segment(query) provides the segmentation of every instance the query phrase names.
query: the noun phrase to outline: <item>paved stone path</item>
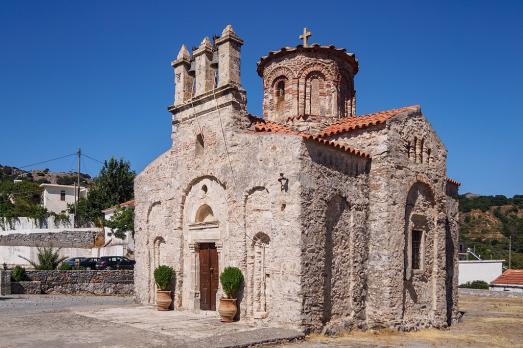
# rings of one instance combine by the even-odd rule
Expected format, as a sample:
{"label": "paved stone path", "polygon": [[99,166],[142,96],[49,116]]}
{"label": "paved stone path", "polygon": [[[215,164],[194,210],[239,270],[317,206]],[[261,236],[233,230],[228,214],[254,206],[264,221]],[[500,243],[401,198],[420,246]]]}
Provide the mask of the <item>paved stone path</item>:
{"label": "paved stone path", "polygon": [[304,338],[300,331],[271,327],[258,327],[244,321],[229,324],[221,323],[216,313],[203,311],[198,314],[186,311],[182,312],[177,311],[159,312],[153,307],[135,305],[131,298],[121,297],[55,296],[37,295],[12,295],[0,298],[0,348],[83,347],[189,347],[193,348],[208,347],[247,347],[255,344],[280,342]]}

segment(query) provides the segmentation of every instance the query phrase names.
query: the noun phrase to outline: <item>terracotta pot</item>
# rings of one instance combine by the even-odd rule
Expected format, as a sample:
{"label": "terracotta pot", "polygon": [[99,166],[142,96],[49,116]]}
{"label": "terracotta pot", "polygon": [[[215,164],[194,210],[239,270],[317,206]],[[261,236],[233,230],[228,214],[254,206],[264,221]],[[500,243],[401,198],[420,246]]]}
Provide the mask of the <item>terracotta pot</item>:
{"label": "terracotta pot", "polygon": [[172,303],[171,291],[167,291],[157,290],[156,293],[156,298],[157,310],[162,311],[166,311],[170,310],[170,307]]}
{"label": "terracotta pot", "polygon": [[221,317],[221,321],[224,322],[232,322],[237,312],[237,310],[236,299],[222,298],[221,297],[219,304],[218,311]]}

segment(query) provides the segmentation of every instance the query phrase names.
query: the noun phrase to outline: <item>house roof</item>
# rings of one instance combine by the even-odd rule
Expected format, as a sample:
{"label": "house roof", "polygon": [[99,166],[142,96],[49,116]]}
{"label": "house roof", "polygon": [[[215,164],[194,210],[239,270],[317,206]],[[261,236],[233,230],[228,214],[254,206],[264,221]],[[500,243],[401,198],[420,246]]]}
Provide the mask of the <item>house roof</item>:
{"label": "house roof", "polygon": [[127,207],[134,207],[135,205],[135,200],[133,199],[116,205],[106,209],[102,210],[103,213],[110,213],[114,211],[118,208]]}
{"label": "house roof", "polygon": [[494,280],[491,284],[496,285],[522,285],[523,287],[523,270],[515,269],[508,269],[500,276]]}
{"label": "house roof", "polygon": [[358,156],[366,158],[370,158],[370,155],[364,152],[346,145],[331,140],[323,139],[317,136],[310,134],[306,132],[301,132],[293,129],[281,124],[271,121],[266,121],[262,119],[257,119],[251,116],[250,116],[252,121],[255,122],[254,129],[257,132],[279,133],[280,134],[300,136],[306,140],[311,141],[335,148],[336,149]]}
{"label": "house roof", "polygon": [[[64,185],[47,183],[43,183],[38,186],[43,187],[48,187],[65,188],[69,188],[73,189],[77,187],[74,185]],[[80,190],[83,191],[87,189],[86,187],[80,186]]]}
{"label": "house roof", "polygon": [[378,112],[354,117],[355,116],[346,117],[326,127],[319,132],[317,136],[323,137],[330,136],[376,125],[380,124],[395,116],[407,111],[416,111],[420,110],[420,105],[414,105],[400,108],[387,110]]}
{"label": "house roof", "polygon": [[461,183],[451,178],[447,178],[447,182],[453,184],[457,186],[461,186]]}

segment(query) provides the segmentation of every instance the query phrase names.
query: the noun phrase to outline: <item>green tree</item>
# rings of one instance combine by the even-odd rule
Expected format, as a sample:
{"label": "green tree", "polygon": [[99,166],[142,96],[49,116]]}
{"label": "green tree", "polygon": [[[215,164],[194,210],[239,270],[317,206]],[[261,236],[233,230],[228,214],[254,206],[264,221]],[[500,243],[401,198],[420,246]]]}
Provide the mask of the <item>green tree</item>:
{"label": "green tree", "polygon": [[125,232],[130,231],[132,232],[132,236],[134,237],[134,208],[130,207],[122,207],[118,208],[110,219],[104,221],[104,225],[110,228],[115,237],[122,239],[126,238]]}
{"label": "green tree", "polygon": [[[105,162],[99,174],[95,179],[91,187],[87,198],[81,198],[78,203],[77,214],[77,225],[82,226],[93,224],[99,225],[103,220],[103,210],[134,198],[134,179],[136,175],[130,166],[129,162],[122,159],[118,160],[112,158]],[[74,205],[69,205],[69,212],[74,214]]]}

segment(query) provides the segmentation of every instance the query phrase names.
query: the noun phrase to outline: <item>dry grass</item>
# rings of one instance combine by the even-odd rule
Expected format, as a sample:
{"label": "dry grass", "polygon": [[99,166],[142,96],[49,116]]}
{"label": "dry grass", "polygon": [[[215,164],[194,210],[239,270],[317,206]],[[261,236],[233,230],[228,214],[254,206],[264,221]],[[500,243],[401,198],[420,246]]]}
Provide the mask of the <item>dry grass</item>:
{"label": "dry grass", "polygon": [[461,322],[446,330],[429,329],[412,332],[401,332],[389,330],[361,332],[357,331],[335,338],[318,335],[310,335],[305,342],[299,344],[308,347],[436,347],[440,348],[445,347],[523,347],[523,298],[495,298],[463,295],[460,299],[460,310],[466,312]]}

